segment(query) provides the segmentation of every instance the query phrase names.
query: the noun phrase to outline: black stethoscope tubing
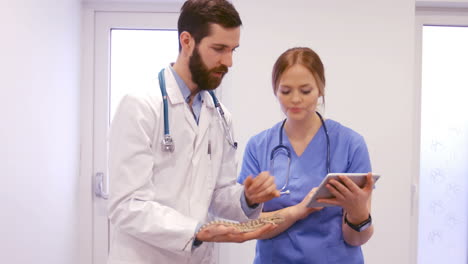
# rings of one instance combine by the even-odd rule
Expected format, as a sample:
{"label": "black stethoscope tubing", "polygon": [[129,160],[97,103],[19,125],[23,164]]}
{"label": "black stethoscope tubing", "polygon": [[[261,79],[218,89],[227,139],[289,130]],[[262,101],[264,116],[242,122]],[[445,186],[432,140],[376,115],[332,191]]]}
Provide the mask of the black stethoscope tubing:
{"label": "black stethoscope tubing", "polygon": [[[274,157],[276,152],[280,149],[284,149],[287,153],[288,158],[290,159],[291,157],[291,151],[288,147],[283,144],[283,139],[282,141],[284,126],[287,119],[285,119],[282,123],[279,134],[279,144],[275,147],[272,150],[270,156],[270,160],[273,160]],[[330,166],[330,140],[327,127],[324,120],[322,116],[319,112],[316,111],[316,113],[319,117],[321,121],[323,129],[326,137],[327,145],[327,150],[326,163],[327,173],[331,173]]]}

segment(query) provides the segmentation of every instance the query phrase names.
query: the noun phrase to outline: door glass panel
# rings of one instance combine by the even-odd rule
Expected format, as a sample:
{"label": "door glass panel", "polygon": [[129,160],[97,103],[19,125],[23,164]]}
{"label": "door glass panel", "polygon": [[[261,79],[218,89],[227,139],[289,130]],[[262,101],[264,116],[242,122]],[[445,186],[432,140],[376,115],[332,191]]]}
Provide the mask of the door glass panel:
{"label": "door glass panel", "polygon": [[468,161],[468,96],[468,27],[423,26],[422,80],[421,119],[420,181],[418,249],[418,263],[423,264],[441,263],[462,264],[468,263]]}
{"label": "door glass panel", "polygon": [[111,72],[110,111],[110,116],[109,120],[111,120],[120,101],[124,95],[130,92],[137,91],[147,86],[151,80],[157,80],[157,75],[160,70],[176,60],[178,53],[178,36],[177,30],[143,30],[113,29],[111,32]]}

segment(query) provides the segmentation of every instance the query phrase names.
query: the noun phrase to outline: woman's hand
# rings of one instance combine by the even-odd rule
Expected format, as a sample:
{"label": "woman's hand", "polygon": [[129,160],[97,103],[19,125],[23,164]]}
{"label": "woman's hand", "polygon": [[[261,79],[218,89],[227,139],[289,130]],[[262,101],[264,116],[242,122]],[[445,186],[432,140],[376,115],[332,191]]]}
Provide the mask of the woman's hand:
{"label": "woman's hand", "polygon": [[320,210],[324,208],[322,207],[311,208],[307,207],[312,197],[317,190],[319,188],[315,187],[308,193],[300,203],[296,205],[291,207],[291,213],[296,220],[300,220],[305,218],[310,214]]}
{"label": "woman's hand", "polygon": [[323,207],[311,208],[306,207],[310,201],[312,196],[317,190],[317,188],[313,188],[303,199],[300,203],[292,206],[286,207],[276,211],[267,212],[263,212],[260,217],[268,217],[273,215],[277,215],[282,217],[285,219],[284,222],[278,224],[277,228],[274,229],[260,236],[260,239],[268,239],[274,237],[283,232],[289,228],[298,221],[307,217],[312,213],[323,209]]}
{"label": "woman's hand", "polygon": [[342,207],[347,214],[347,220],[353,223],[359,223],[365,220],[369,217],[370,210],[369,206],[374,183],[373,178],[371,173],[368,173],[366,177],[366,182],[365,186],[361,188],[355,184],[352,180],[345,176],[341,175],[339,177],[340,181],[332,179],[326,186],[328,190],[332,193],[335,198],[318,199],[318,202],[328,203]]}

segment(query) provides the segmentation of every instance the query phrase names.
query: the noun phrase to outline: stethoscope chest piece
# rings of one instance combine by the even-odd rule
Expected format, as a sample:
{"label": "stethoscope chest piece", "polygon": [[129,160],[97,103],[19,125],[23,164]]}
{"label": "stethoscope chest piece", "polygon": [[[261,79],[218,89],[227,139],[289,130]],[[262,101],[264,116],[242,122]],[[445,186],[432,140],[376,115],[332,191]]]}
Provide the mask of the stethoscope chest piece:
{"label": "stethoscope chest piece", "polygon": [[162,146],[162,151],[165,152],[173,152],[175,148],[173,140],[171,136],[169,135],[164,135],[161,146]]}

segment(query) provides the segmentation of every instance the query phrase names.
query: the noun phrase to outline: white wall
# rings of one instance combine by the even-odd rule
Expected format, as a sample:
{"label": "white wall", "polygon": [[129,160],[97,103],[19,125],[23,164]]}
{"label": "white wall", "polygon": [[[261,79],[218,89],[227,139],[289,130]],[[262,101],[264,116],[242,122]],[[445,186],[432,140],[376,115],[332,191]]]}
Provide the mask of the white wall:
{"label": "white wall", "polygon": [[80,4],[79,0],[54,1],[50,0],[37,1],[33,0],[9,1],[1,0],[0,5],[0,25],[2,25],[0,47],[0,170],[1,174],[0,197],[0,262],[20,264],[40,263],[55,264],[70,264],[77,263],[77,186],[79,167],[79,128]]}
{"label": "white wall", "polygon": [[[223,100],[235,117],[237,137],[240,143],[239,160],[248,137],[267,128],[282,117],[270,88],[270,73],[273,62],[281,52],[290,47],[300,45],[312,47],[320,54],[326,66],[327,82],[327,117],[335,119],[351,127],[364,135],[369,146],[374,169],[384,175],[374,195],[373,210],[376,234],[364,249],[367,263],[411,263],[410,231],[410,179],[417,170],[417,162],[414,158],[417,147],[417,93],[413,87],[413,46],[414,0],[384,0],[330,1],[304,0],[287,1],[273,0],[233,0],[244,21],[240,48],[235,58],[235,64],[223,91]],[[2,26],[0,46],[0,121],[0,168],[2,180],[0,195],[1,206],[0,229],[0,259],[1,263],[77,263],[77,193],[79,150],[79,100],[80,0],[13,1],[1,0],[0,5],[0,22]],[[254,242],[238,245],[222,245],[221,251],[222,263],[248,263],[253,256]],[[438,1],[417,1],[424,6],[466,6],[467,0]],[[89,246],[93,241],[81,241]]]}
{"label": "white wall", "polygon": [[[372,211],[375,225],[375,233],[372,239],[363,249],[368,264],[413,263],[410,242],[411,221],[410,212],[411,197],[410,192],[411,177],[417,172],[418,161],[413,159],[417,146],[415,131],[418,127],[416,116],[417,102],[413,86],[414,70],[414,16],[415,2],[410,0],[395,0],[317,1],[305,0],[285,1],[279,0],[259,1],[235,0],[234,4],[239,11],[244,24],[241,35],[241,45],[234,59],[234,65],[223,93],[223,100],[234,116],[236,136],[240,143],[239,160],[241,160],[243,149],[249,137],[270,126],[283,118],[271,89],[270,78],[272,66],[277,57],[288,48],[296,46],[308,46],[317,51],[325,64],[327,81],[326,92],[326,116],[349,126],[363,135],[368,144],[374,171],[383,175],[374,194]],[[221,246],[221,263],[249,263],[254,253],[254,242],[240,245],[227,244]]]}

